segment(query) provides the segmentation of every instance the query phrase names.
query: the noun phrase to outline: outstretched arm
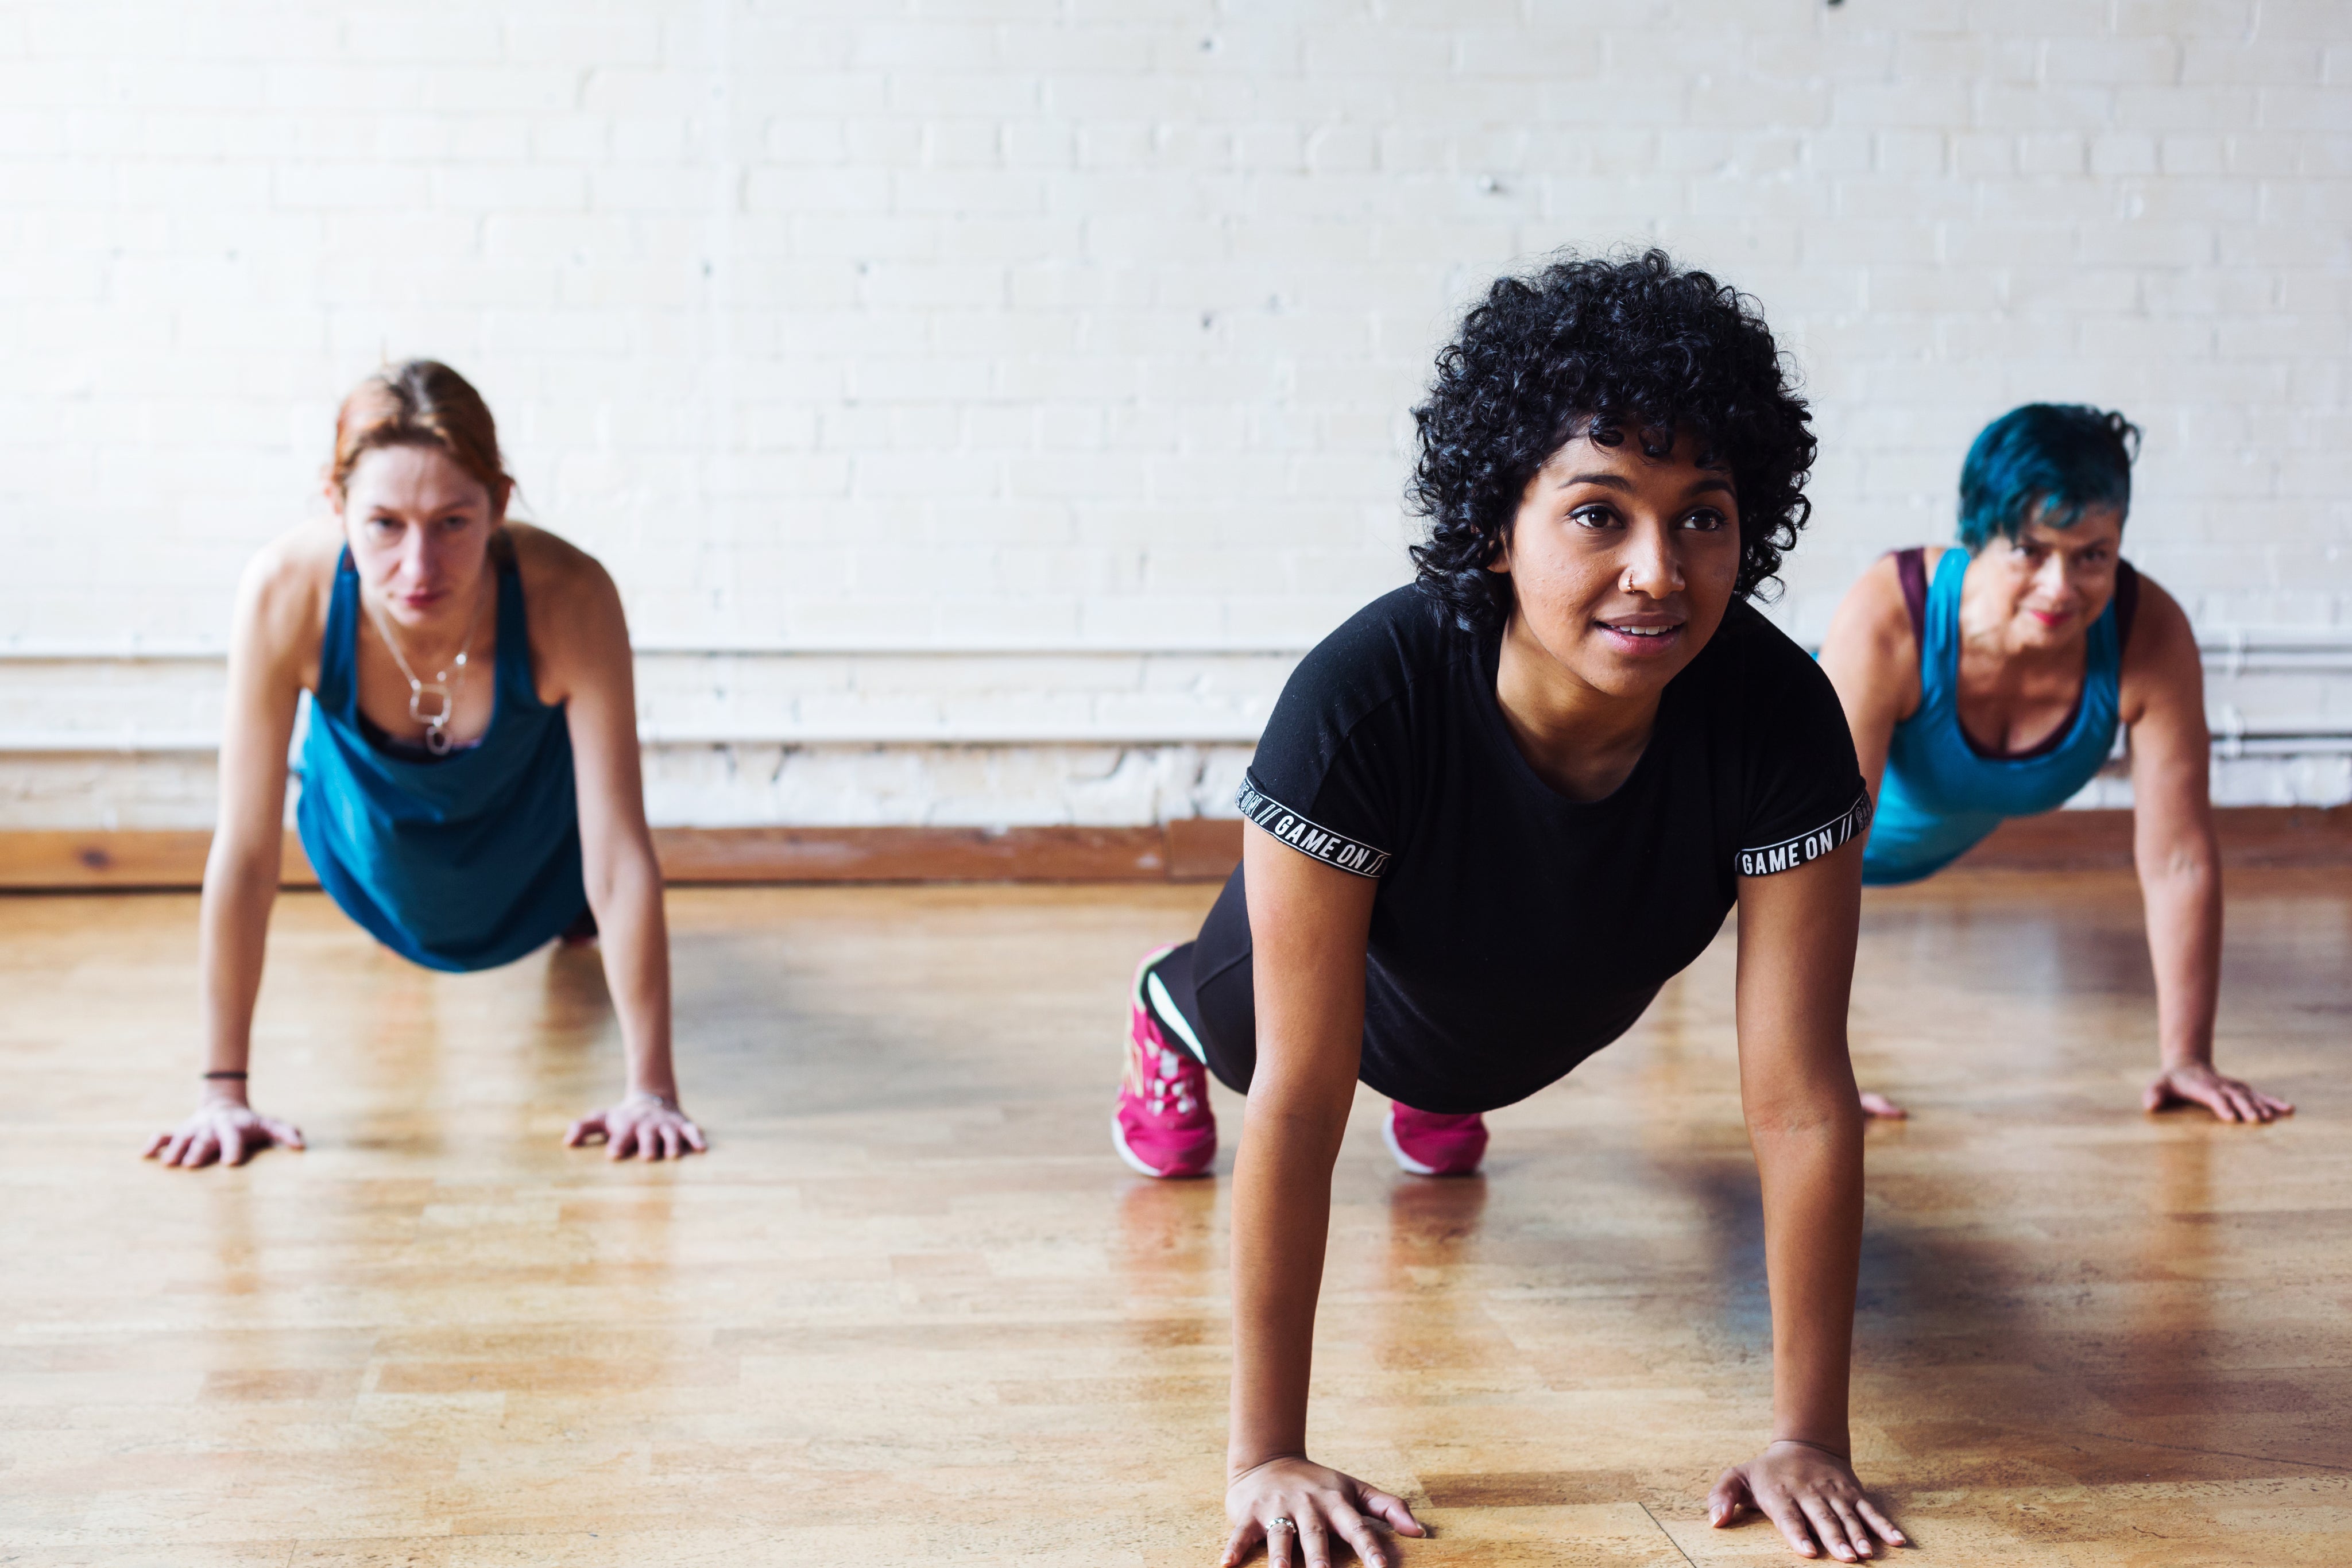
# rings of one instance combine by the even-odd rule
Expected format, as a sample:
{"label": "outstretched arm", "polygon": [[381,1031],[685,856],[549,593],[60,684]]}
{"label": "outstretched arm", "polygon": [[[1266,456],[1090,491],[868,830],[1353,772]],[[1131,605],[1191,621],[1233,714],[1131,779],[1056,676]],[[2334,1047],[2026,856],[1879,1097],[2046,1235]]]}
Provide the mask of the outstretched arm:
{"label": "outstretched arm", "polygon": [[562,684],[574,757],[583,875],[609,988],[618,1014],[628,1064],[625,1099],[574,1124],[564,1139],[572,1146],[603,1136],[610,1157],[674,1158],[707,1147],[702,1132],[680,1109],[672,1057],[670,980],[662,880],[645,815],[635,706],[633,660],[623,606],[609,575],[592,558],[542,536],[549,576],[561,581],[556,598],[563,607],[563,636],[556,674]]}
{"label": "outstretched arm", "polygon": [[281,870],[288,752],[304,677],[303,641],[314,620],[304,599],[312,592],[299,549],[282,541],[256,557],[240,582],[232,624],[219,770],[219,813],[205,867],[200,915],[201,1003],[205,1040],[204,1088],[196,1111],[176,1129],[155,1135],[144,1152],[170,1166],[237,1165],[271,1144],[303,1147],[299,1128],[252,1111],[247,1091],[251,1026],[263,970],[268,927]]}
{"label": "outstretched arm", "polygon": [[1916,710],[1921,699],[1918,649],[1893,555],[1877,560],[1850,589],[1835,612],[1820,651],[1820,664],[1836,689],[1852,733],[1862,773],[1874,802],[1877,800],[1895,725]]}
{"label": "outstretched arm", "polygon": [[2148,1111],[2179,1103],[2201,1104],[2224,1122],[2259,1124],[2293,1111],[2291,1104],[2215,1071],[2212,1056],[2223,917],[2221,869],[2210,799],[2210,737],[2204,716],[2201,663],[2189,620],[2170,596],[2143,576],[2138,611],[2125,664],[2123,705],[2129,729],[2134,803],[2134,849],[2158,996],[2160,1071],[2143,1096]]}
{"label": "outstretched arm", "polygon": [[1244,872],[1254,955],[1257,1059],[1234,1179],[1233,1249],[1234,1346],[1227,1509],[1234,1529],[1223,1562],[1234,1565],[1262,1539],[1273,1567],[1327,1568],[1335,1533],[1370,1568],[1387,1561],[1367,1515],[1406,1534],[1423,1533],[1402,1500],[1310,1460],[1306,1454],[1306,1423],[1315,1317],[1329,1220],[1331,1175],[1354,1092],[1360,1058],[1367,940],[1376,883],[1323,864],[1282,843],[1253,824],[1244,827]]}
{"label": "outstretched arm", "polygon": [[[1860,768],[1874,807],[1878,800],[1895,726],[1916,710],[1921,700],[1920,653],[1893,555],[1877,560],[1856,582],[1838,607],[1819,658],[1837,692],[1849,725]],[[1858,1102],[1867,1115],[1900,1120],[1908,1113],[1881,1093],[1862,1090]]]}
{"label": "outstretched arm", "polygon": [[1871,1556],[1878,1541],[1902,1545],[1904,1536],[1864,1494],[1852,1469],[1847,1404],[1863,1201],[1862,1119],[1848,1057],[1845,1026],[1859,919],[1860,841],[1794,871],[1739,879],[1738,1024],[1743,1108],[1761,1184],[1773,1340],[1774,1438],[1760,1457],[1725,1471],[1709,1500],[1713,1522],[1727,1526],[1752,1506],[1770,1517],[1795,1552],[1811,1557],[1822,1547],[1843,1562]]}

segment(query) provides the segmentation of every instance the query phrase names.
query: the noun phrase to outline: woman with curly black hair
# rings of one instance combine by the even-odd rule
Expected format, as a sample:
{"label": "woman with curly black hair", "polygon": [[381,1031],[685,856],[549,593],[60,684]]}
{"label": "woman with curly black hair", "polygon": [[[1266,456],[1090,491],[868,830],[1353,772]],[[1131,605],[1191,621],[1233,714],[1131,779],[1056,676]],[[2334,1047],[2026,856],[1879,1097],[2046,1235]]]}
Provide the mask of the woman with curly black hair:
{"label": "woman with curly black hair", "polygon": [[1205,1072],[1250,1097],[1234,1193],[1234,1377],[1229,1456],[1230,1564],[1264,1539],[1276,1566],[1327,1564],[1336,1534],[1370,1565],[1388,1560],[1372,1525],[1423,1532],[1402,1500],[1310,1461],[1305,1448],[1308,1370],[1336,1157],[1357,1081],[1391,1098],[1388,1145],[1410,1173],[1472,1171],[1486,1140],[1479,1113],[1530,1095],[1622,1034],[1739,907],[1738,1017],[1745,1114],[1762,1181],[1775,1357],[1775,1432],[1760,1456],[1724,1471],[1709,1501],[1716,1523],[1760,1509],[1801,1553],[1854,1561],[1903,1538],[1864,1496],[1848,1461],[1847,1379],[1862,1205],[1861,1118],[1844,1036],[1868,800],[1836,695],[1815,664],[1746,602],[1796,539],[1815,440],[1754,302],[1654,251],[1629,260],[1567,260],[1495,284],[1443,353],[1423,406],[1412,497],[1430,521],[1414,584],[1375,600],[1304,659],[1270,718],[1242,792],[1245,856],[1193,943],[1149,956],[1137,971],[1114,1140],[1128,1163],[1153,1177],[1203,1174],[1216,1149]]}

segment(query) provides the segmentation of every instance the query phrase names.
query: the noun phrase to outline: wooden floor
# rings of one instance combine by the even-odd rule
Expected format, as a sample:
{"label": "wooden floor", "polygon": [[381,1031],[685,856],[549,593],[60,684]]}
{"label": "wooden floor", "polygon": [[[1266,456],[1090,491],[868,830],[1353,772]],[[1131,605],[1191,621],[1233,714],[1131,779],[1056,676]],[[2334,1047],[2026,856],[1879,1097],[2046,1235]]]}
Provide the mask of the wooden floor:
{"label": "wooden floor", "polygon": [[[1146,946],[1188,936],[1213,888],[688,891],[673,897],[684,1084],[717,1152],[675,1167],[619,1166],[556,1146],[563,1124],[618,1082],[616,1038],[592,954],[541,956],[486,977],[436,977],[385,956],[315,894],[280,904],[257,1055],[257,1099],[305,1125],[313,1146],[236,1171],[166,1172],[134,1156],[194,1088],[192,897],[20,897],[0,903],[0,1564],[222,1565],[1211,1563],[1222,1542],[1225,1183],[1153,1186],[1118,1166],[1105,1136],[1128,967]],[[2233,883],[2223,1062],[2301,1103],[2294,1120],[2260,1131],[2137,1111],[2153,1022],[2130,883],[2108,873],[1961,875],[1870,900],[1855,1027],[1864,1080],[1909,1101],[1916,1121],[1874,1131],[1855,1419],[1862,1467],[1932,1563],[2352,1563],[2352,1090],[2347,1082],[2352,880],[2336,872],[2242,873]],[[1728,951],[1721,941],[1629,1037],[1561,1085],[1498,1115],[1486,1178],[1430,1183],[1392,1171],[1365,1096],[1342,1159],[1318,1372],[1318,1453],[1409,1496],[1440,1533],[1403,1553],[1411,1564],[1788,1563],[1768,1530],[1708,1531],[1700,1502],[1717,1467],[1752,1452],[1767,1427],[1767,1330],[1755,1189],[1733,1092]]]}

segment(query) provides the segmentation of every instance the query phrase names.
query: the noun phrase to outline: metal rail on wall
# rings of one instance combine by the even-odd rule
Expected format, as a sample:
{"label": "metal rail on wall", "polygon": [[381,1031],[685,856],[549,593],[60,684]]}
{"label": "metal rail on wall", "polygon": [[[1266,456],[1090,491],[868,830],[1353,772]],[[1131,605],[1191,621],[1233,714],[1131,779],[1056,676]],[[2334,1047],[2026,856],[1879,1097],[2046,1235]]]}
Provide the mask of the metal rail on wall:
{"label": "metal rail on wall", "polygon": [[[841,725],[730,729],[642,726],[640,737],[647,747],[679,748],[723,747],[1250,744],[1256,737],[1240,727],[1209,725],[1193,734],[1112,727],[948,724],[915,732],[902,721],[871,726]],[[678,660],[913,659],[1254,659],[1298,657],[1304,647],[1027,646],[965,647],[720,645],[646,643],[635,649],[640,659]],[[2223,680],[2258,674],[2352,675],[2352,631],[2230,628],[2200,632],[2199,643],[2208,674]],[[2352,755],[2352,717],[2291,715],[2250,723],[2236,705],[2223,702],[2210,712],[2216,755],[2229,757]],[[0,728],[0,756],[206,754],[217,749],[217,734],[208,730],[129,727],[111,730]],[[0,667],[40,664],[220,664],[226,656],[216,645],[130,639],[103,643],[27,640],[0,643]]]}
{"label": "metal rail on wall", "polygon": [[[729,645],[640,641],[633,646],[637,656],[670,658],[1007,657],[1300,657],[1310,644],[1243,646],[1094,643],[925,645],[830,643]],[[2269,629],[2222,628],[2198,632],[2198,643],[2208,668],[2227,674],[2285,670],[2352,674],[2352,631],[2291,628]],[[0,642],[0,664],[28,663],[195,663],[226,661],[226,648],[208,643],[149,641],[134,637],[103,643],[28,639]]]}

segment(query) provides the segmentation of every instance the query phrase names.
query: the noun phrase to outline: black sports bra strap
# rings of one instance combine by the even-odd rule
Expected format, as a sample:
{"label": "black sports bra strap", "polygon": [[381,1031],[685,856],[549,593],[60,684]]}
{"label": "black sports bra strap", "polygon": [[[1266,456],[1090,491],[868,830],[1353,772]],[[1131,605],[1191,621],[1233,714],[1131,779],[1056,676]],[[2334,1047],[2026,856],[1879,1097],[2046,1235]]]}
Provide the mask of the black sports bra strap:
{"label": "black sports bra strap", "polygon": [[1916,547],[1894,552],[1899,580],[1908,612],[1916,643],[1924,654],[1926,640],[1926,606],[1927,584],[1924,562],[1924,549]]}
{"label": "black sports bra strap", "polygon": [[2137,606],[2140,584],[2139,576],[2128,561],[2118,559],[2114,601],[2116,622],[2117,649],[2119,656],[2127,646]]}

